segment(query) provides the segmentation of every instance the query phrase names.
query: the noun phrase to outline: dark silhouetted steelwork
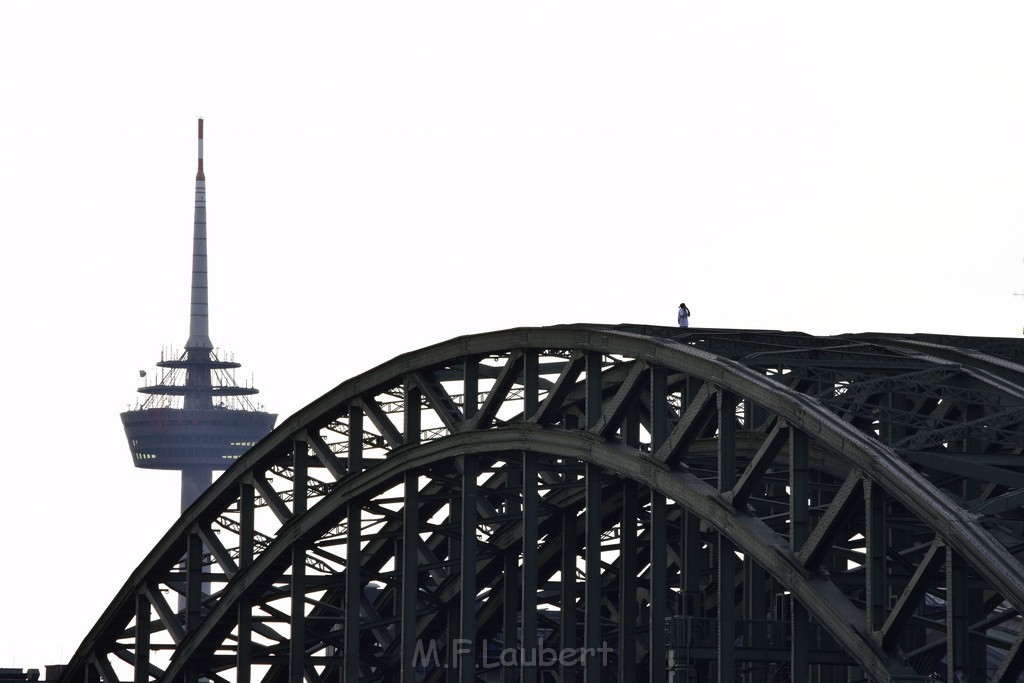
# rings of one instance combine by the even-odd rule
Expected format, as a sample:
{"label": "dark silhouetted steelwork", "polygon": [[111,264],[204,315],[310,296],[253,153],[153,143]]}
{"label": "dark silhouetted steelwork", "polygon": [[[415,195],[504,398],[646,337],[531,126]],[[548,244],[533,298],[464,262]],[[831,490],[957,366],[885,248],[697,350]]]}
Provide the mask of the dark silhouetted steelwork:
{"label": "dark silhouetted steelwork", "polygon": [[[344,383],[298,412],[238,461],[180,519],[129,578],[75,654],[62,680],[151,681],[543,681],[913,681],[940,672],[944,680],[1015,682],[1024,667],[1021,624],[1024,594],[1024,340],[870,334],[820,338],[796,333],[624,326],[572,325],[503,331],[459,338],[407,354]],[[187,599],[180,613],[171,607],[175,593]]]}

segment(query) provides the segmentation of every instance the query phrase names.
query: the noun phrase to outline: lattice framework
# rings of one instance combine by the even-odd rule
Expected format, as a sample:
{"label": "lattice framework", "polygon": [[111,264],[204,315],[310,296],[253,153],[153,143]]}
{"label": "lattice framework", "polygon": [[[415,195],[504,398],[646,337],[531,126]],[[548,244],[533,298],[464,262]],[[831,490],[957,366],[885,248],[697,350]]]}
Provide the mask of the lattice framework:
{"label": "lattice framework", "polygon": [[890,680],[944,670],[949,679],[1013,681],[1021,674],[1024,526],[1024,371],[1020,344],[1004,340],[866,335],[823,338],[776,332],[580,325],[512,330],[461,338],[403,356],[342,384],[300,411],[238,461],[162,539],[114,599],[69,666],[66,679],[263,681],[390,680],[542,680],[664,680],[669,669],[698,680],[807,680]]}

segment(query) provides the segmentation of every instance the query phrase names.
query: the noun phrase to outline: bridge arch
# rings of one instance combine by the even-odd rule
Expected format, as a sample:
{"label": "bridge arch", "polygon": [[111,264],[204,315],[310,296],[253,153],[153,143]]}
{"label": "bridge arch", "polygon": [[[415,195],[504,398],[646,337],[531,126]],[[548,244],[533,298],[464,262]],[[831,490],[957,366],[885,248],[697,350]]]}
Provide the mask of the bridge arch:
{"label": "bridge arch", "polygon": [[883,680],[941,670],[973,680],[1016,680],[1021,667],[1019,622],[1024,599],[1021,553],[1021,367],[1019,346],[978,340],[862,335],[828,338],[773,332],[574,325],[518,329],[460,338],[407,354],[343,383],[291,417],[237,462],[165,535],[111,603],[68,667],[67,679],[146,680],[480,680],[491,674],[537,681],[541,668],[569,680],[687,677],[756,681],[818,672],[819,678]]}

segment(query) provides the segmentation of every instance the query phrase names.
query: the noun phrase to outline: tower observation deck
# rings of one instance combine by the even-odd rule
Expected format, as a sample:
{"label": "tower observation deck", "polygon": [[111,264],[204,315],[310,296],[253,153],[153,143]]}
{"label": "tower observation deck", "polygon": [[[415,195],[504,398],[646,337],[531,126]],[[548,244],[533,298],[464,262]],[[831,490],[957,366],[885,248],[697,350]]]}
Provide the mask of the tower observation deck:
{"label": "tower observation deck", "polygon": [[190,333],[184,351],[171,359],[161,358],[157,365],[161,372],[155,383],[137,389],[145,398],[132,410],[122,413],[121,417],[135,466],[147,469],[178,470],[182,472],[181,510],[186,508],[211,484],[213,471],[227,468],[242,454],[273,429],[277,415],[262,411],[248,399],[259,392],[255,387],[237,385],[234,374],[240,363],[220,358],[209,339],[205,178],[203,166],[203,119],[198,120],[198,169],[196,177],[190,325]]}

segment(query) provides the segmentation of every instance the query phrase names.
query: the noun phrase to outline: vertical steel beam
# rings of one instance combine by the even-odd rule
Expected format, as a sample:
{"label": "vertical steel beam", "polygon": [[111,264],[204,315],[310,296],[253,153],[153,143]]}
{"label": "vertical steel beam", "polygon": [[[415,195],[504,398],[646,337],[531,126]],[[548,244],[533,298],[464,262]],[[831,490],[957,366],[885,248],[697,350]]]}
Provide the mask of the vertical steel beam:
{"label": "vertical steel beam", "polygon": [[523,544],[522,557],[522,614],[521,618],[522,648],[521,680],[525,683],[536,683],[538,679],[538,669],[537,665],[539,653],[537,633],[538,580],[538,547],[539,507],[538,484],[538,464],[535,454],[523,452],[523,506],[522,519],[523,527],[522,540]]}
{"label": "vertical steel beam", "polygon": [[[455,599],[442,606],[438,606],[438,615],[443,617],[446,624],[447,644],[443,665],[445,669],[444,682],[449,683],[459,683],[464,672],[460,667],[460,662],[468,653],[466,647],[473,651],[476,646],[474,637],[464,638],[462,626],[466,595],[473,595],[475,604],[476,586],[476,577],[473,571],[472,587],[465,586],[463,582],[465,572],[463,547],[465,543],[472,542],[474,553],[476,549],[476,529],[474,516],[472,541],[466,532],[463,502],[465,491],[465,459],[476,459],[474,454],[456,457],[457,468],[461,473],[459,486],[452,487],[448,500],[448,515],[445,523],[453,532],[439,542],[437,552],[442,552],[442,546],[447,546],[447,563],[449,567],[449,579],[458,582],[458,592]],[[475,631],[475,605],[473,611],[472,623],[467,626],[467,630]]]}
{"label": "vertical steel beam", "polygon": [[886,493],[875,483],[868,478],[864,483],[865,509],[865,538],[866,552],[865,557],[866,603],[865,607],[866,627],[872,631],[880,631],[885,623],[888,591],[886,559],[887,537]]}
{"label": "vertical steel beam", "polygon": [[[198,629],[201,623],[203,568],[203,546],[200,534],[193,530],[188,533],[185,565],[186,569],[185,620],[185,633],[190,633]],[[188,663],[185,668],[184,679],[186,683],[196,683],[201,673],[193,663]]]}
{"label": "vertical steel beam", "polygon": [[[252,564],[254,558],[255,512],[255,489],[250,479],[246,477],[239,486],[239,539],[238,562],[239,572],[243,571]],[[236,657],[236,675],[238,683],[251,683],[252,651],[252,598],[247,594],[240,597],[237,609],[238,631],[238,639]]]}
{"label": "vertical steel beam", "polygon": [[601,372],[603,355],[599,352],[588,352],[586,359],[586,393],[585,397],[587,428],[591,428],[597,425],[601,417],[602,394],[601,383]]}
{"label": "vertical steel beam", "polygon": [[422,415],[421,402],[421,392],[417,386],[410,380],[405,382],[404,401],[404,415],[405,419],[404,436],[405,444],[420,444]]}
{"label": "vertical steel beam", "polygon": [[724,534],[718,533],[717,554],[718,614],[717,624],[718,634],[718,680],[722,683],[732,683],[735,679],[736,657],[735,649],[736,631],[735,591],[736,557],[733,544]]}
{"label": "vertical steel beam", "polygon": [[[573,652],[578,647],[577,630],[578,613],[577,606],[577,582],[576,578],[578,550],[578,517],[575,509],[566,509],[562,514],[561,598],[560,636],[559,641],[563,652]],[[578,670],[576,657],[563,657],[560,662],[561,681],[565,682],[574,680]]]}
{"label": "vertical steel beam", "polygon": [[454,644],[454,652],[458,659],[454,662],[458,671],[458,680],[462,683],[473,683],[476,679],[477,644],[476,633],[476,597],[477,593],[476,576],[477,544],[476,532],[477,524],[478,456],[466,454],[463,458],[462,491],[459,522],[460,540],[460,577],[459,642]]}
{"label": "vertical steel beam", "polygon": [[[623,547],[622,552],[631,566],[622,568],[623,576],[628,578],[628,585],[620,588],[620,594],[625,596],[619,611],[630,609],[630,613],[622,616],[620,630],[629,631],[629,635],[623,635],[623,643],[620,647],[621,657],[624,662],[631,662],[631,668],[623,666],[628,669],[627,677],[620,676],[620,680],[628,681],[637,680],[642,677],[639,667],[640,662],[637,647],[638,630],[637,625],[641,618],[639,597],[638,556],[640,550],[639,537],[640,493],[634,483],[629,492],[624,491],[624,507],[629,506],[633,510],[628,514],[630,520],[626,526],[627,512],[623,512],[624,528],[630,530],[628,547]],[[640,449],[640,402],[635,400],[627,413],[623,431],[626,446]],[[645,622],[649,615],[643,615]],[[628,481],[624,486],[631,487]]]}
{"label": "vertical steel beam", "polygon": [[[291,580],[290,613],[291,618],[289,644],[289,683],[302,683],[304,677],[306,620],[305,611],[306,601],[305,548],[298,544],[293,544],[291,551]],[[297,518],[306,512],[308,480],[307,476],[308,462],[308,447],[305,442],[296,440],[292,443],[293,459],[293,488],[292,515]]]}
{"label": "vertical steel beam", "polygon": [[810,629],[809,615],[805,607],[795,596],[791,595],[791,617],[792,621],[791,632],[791,652],[790,656],[791,676],[792,683],[807,683],[809,672],[809,651]]}
{"label": "vertical steel beam", "polygon": [[803,546],[809,536],[809,443],[807,435],[799,430],[791,429],[790,488],[791,509],[790,530],[790,544],[792,552],[798,552]]}
{"label": "vertical steel beam", "polygon": [[703,611],[700,603],[701,587],[700,582],[701,578],[703,550],[700,529],[700,517],[682,508],[681,513],[681,551],[683,565],[681,569],[682,579],[682,589],[684,597],[683,614],[692,617],[700,617]]}
{"label": "vertical steel beam", "polygon": [[[790,547],[793,552],[798,552],[806,542],[809,536],[809,440],[805,433],[797,429],[791,429],[790,479]],[[791,675],[793,683],[804,683],[808,678],[810,629],[808,612],[795,596],[791,595],[792,609]]]}
{"label": "vertical steel beam", "polygon": [[[518,636],[519,618],[519,557],[518,547],[512,546],[505,550],[502,592],[503,626],[502,648],[506,651],[519,648]],[[501,683],[511,683],[519,679],[519,670],[512,666],[502,666],[501,671]]]}
{"label": "vertical steel beam", "polygon": [[[601,564],[601,533],[602,529],[601,510],[602,472],[598,466],[588,462],[585,467],[585,500],[586,504],[585,523],[585,574],[586,580],[584,590],[584,643],[583,664],[586,683],[601,683],[602,673],[598,656],[598,648],[602,648],[601,637],[601,609],[602,587]],[[588,385],[591,377],[588,371]]]}
{"label": "vertical steel beam", "polygon": [[666,639],[665,632],[667,613],[668,581],[667,576],[667,535],[668,527],[667,504],[664,495],[651,490],[651,511],[649,535],[650,539],[650,588],[649,681],[663,681],[667,680],[666,661]]}
{"label": "vertical steel beam", "polygon": [[[361,506],[357,501],[353,501],[348,504],[347,511],[348,531],[346,542],[345,599],[343,642],[343,655],[342,678],[343,683],[358,683],[360,675],[359,661],[360,655],[360,610],[363,588],[361,565]],[[363,439],[363,414],[361,409],[353,406],[349,408],[348,423],[348,468],[350,474],[362,471]]]}
{"label": "vertical steel beam", "polygon": [[764,425],[771,415],[765,408],[747,399],[746,405],[747,430],[758,430]]}
{"label": "vertical steel beam", "polygon": [[651,451],[656,452],[664,443],[668,435],[668,372],[664,367],[656,366],[651,369],[650,430],[652,441]]}
{"label": "vertical steel beam", "polygon": [[150,603],[144,591],[136,593],[135,600],[136,630],[135,641],[135,648],[134,683],[148,683],[149,679],[150,651],[150,632],[151,610]]}
{"label": "vertical steel beam", "polygon": [[887,444],[895,444],[907,436],[906,418],[904,414],[906,410],[907,398],[902,392],[890,391],[884,399],[887,409],[887,418],[881,421],[881,437]]}
{"label": "vertical steel beam", "polygon": [[200,626],[201,619],[203,570],[203,546],[200,534],[193,530],[188,533],[186,564],[186,596],[185,605],[186,609],[185,627],[188,634]]}
{"label": "vertical steel beam", "polygon": [[419,500],[418,476],[414,473],[406,472],[404,480],[403,528],[401,538],[401,567],[399,571],[401,578],[400,615],[401,683],[416,683],[416,664],[415,657],[416,649],[417,621]]}
{"label": "vertical steel beam", "polygon": [[[650,553],[649,658],[649,681],[664,681],[667,676],[667,659],[665,630],[667,615],[668,579],[667,565],[668,525],[667,503],[664,496],[651,490]],[[655,453],[665,442],[668,435],[668,369],[655,365],[651,370],[650,418],[651,450]]]}
{"label": "vertical steel beam", "polygon": [[718,391],[718,422],[719,426],[718,445],[718,467],[719,493],[731,492],[737,481],[736,466],[736,408],[738,401],[737,396],[730,391]]}
{"label": "vertical steel beam", "polygon": [[969,612],[968,599],[969,593],[968,566],[961,554],[949,547],[946,552],[946,620],[947,624],[946,643],[947,681],[973,681],[978,679],[972,675],[972,668],[969,659]]}
{"label": "vertical steel beam", "polygon": [[[416,676],[416,654],[418,588],[419,500],[418,476],[413,473],[405,473],[405,496],[403,512],[401,585],[400,616],[401,642],[401,683],[414,683]],[[420,390],[410,380],[405,385],[404,415],[405,419],[404,436],[406,444],[418,444],[420,440],[422,415]]]}
{"label": "vertical steel beam", "polygon": [[[762,650],[767,649],[768,645],[767,631],[768,625],[766,618],[767,611],[765,571],[747,554],[743,559],[744,617],[749,625],[749,630],[744,633],[744,645]],[[760,663],[746,674],[745,681],[749,683],[765,683],[767,679],[767,663]],[[751,642],[745,641],[748,636]]]}
{"label": "vertical steel beam", "polygon": [[[724,682],[734,680],[736,663],[735,652],[736,629],[735,596],[736,557],[733,544],[724,534],[719,533],[717,546],[718,622],[718,680]],[[730,492],[736,484],[736,416],[737,396],[729,391],[718,391],[718,476],[720,493]]]}
{"label": "vertical steel beam", "polygon": [[479,360],[473,356],[468,356],[464,359],[463,378],[464,385],[463,400],[463,412],[465,420],[470,420],[475,416],[479,407]]}
{"label": "vertical steel beam", "polygon": [[308,477],[308,446],[305,441],[295,440],[293,444],[293,499],[292,514],[296,517],[305,513],[307,509]]}
{"label": "vertical steel beam", "polygon": [[348,469],[350,474],[361,471],[363,467],[363,447],[364,425],[364,415],[362,409],[357,406],[350,406],[348,412]]}
{"label": "vertical steel beam", "polygon": [[523,398],[524,402],[523,415],[523,420],[527,421],[534,416],[539,406],[539,352],[535,349],[527,349],[524,353],[523,382],[524,388]]}
{"label": "vertical steel beam", "polygon": [[[968,564],[968,589],[966,611],[967,609],[967,625],[976,624],[986,617],[985,606],[985,600],[983,588],[970,578],[977,578],[972,569]],[[973,675],[983,679],[986,675],[986,669],[987,645],[982,638],[974,637],[967,639],[968,656],[968,666]]]}
{"label": "vertical steel beam", "polygon": [[[503,609],[503,649],[508,650],[519,648],[519,603],[521,596],[519,585],[520,570],[519,566],[520,554],[520,546],[512,544],[505,549],[504,562],[502,603]],[[521,513],[522,474],[518,462],[510,460],[505,463],[506,494],[505,513],[510,518]],[[501,670],[501,682],[506,683],[519,680],[519,670],[512,666],[503,666]]]}
{"label": "vertical steel beam", "polygon": [[640,409],[641,405],[639,401],[634,401],[632,406],[628,410],[624,426],[624,440],[626,445],[636,449],[640,449],[640,427],[641,421],[640,416],[641,412]]}
{"label": "vertical steel beam", "polygon": [[635,681],[637,674],[637,570],[637,554],[638,550],[637,523],[639,512],[639,494],[636,482],[627,480],[622,483],[622,499],[620,528],[619,589],[619,681]]}
{"label": "vertical steel beam", "polygon": [[305,589],[306,585],[305,566],[305,549],[296,545],[291,548],[291,578],[289,650],[288,677],[289,683],[302,683],[304,675],[306,630],[305,605]]}

